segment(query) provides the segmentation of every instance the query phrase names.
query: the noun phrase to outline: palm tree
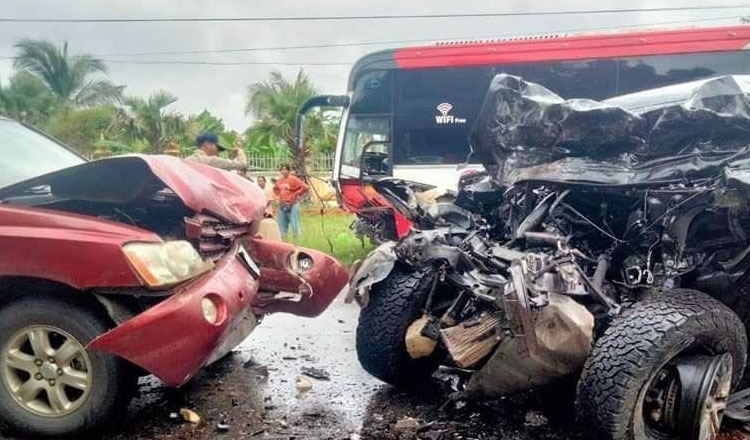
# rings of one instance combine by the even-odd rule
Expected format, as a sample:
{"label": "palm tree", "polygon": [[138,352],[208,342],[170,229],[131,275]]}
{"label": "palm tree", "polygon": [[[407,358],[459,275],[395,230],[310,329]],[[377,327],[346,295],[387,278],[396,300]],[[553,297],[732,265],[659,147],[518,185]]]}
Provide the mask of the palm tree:
{"label": "palm tree", "polygon": [[306,175],[305,159],[309,149],[305,148],[301,151],[297,147],[295,140],[296,135],[295,122],[297,111],[304,102],[317,94],[317,90],[304,72],[300,70],[292,81],[287,80],[279,71],[273,71],[268,80],[250,85],[248,89],[247,105],[245,111],[246,116],[251,114],[258,120],[248,132],[249,137],[257,139],[263,139],[271,145],[284,143],[292,154],[293,166],[299,175]]}
{"label": "palm tree", "polygon": [[12,76],[7,86],[0,85],[0,114],[24,122],[36,125],[42,125],[49,119],[55,109],[56,99],[39,79],[25,72],[19,72]]}
{"label": "palm tree", "polygon": [[179,99],[167,91],[159,90],[149,96],[147,100],[140,97],[128,97],[124,99],[124,107],[119,107],[113,118],[112,123],[114,130],[122,132],[130,141],[145,140],[150,146],[152,153],[161,153],[166,143],[180,133],[186,130],[186,122],[180,114],[165,109]]}
{"label": "palm tree", "polygon": [[31,73],[45,83],[52,93],[58,97],[62,102],[78,107],[85,107],[108,102],[119,102],[122,98],[122,92],[125,86],[118,86],[105,79],[97,78],[96,74],[107,74],[107,68],[103,61],[89,54],[69,55],[67,41],[58,47],[49,41],[43,40],[21,39],[14,47],[20,51],[14,59],[14,66],[17,70]]}

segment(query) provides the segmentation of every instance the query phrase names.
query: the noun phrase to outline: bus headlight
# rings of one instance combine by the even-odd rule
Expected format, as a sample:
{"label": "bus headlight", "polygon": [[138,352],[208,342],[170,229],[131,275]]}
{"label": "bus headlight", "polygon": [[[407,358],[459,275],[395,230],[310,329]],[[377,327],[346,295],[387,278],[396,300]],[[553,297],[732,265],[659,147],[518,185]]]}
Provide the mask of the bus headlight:
{"label": "bus headlight", "polygon": [[204,261],[190,243],[186,241],[170,241],[163,243],[131,243],[123,246],[123,250],[129,262],[144,283],[150,288],[163,288],[194,278],[212,269],[214,265],[209,261]]}

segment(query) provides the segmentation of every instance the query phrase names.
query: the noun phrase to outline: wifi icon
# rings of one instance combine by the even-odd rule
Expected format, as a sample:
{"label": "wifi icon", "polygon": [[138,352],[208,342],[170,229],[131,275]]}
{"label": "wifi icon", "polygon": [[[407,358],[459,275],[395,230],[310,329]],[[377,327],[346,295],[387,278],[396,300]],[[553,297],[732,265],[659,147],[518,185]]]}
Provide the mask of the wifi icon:
{"label": "wifi icon", "polygon": [[453,106],[452,104],[448,103],[442,103],[436,106],[437,109],[441,114],[445,116],[446,115],[452,110]]}

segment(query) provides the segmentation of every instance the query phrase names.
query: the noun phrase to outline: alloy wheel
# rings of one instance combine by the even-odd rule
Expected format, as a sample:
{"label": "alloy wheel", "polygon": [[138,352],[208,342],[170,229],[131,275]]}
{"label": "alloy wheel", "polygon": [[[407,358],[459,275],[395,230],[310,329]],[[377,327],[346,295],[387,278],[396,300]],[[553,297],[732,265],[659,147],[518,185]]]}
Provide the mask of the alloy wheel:
{"label": "alloy wheel", "polygon": [[38,325],[25,327],[12,336],[1,352],[0,374],[7,389],[15,401],[26,410],[34,414],[45,417],[64,417],[74,412],[84,404],[92,387],[93,372],[89,356],[81,342],[64,330],[51,326]]}

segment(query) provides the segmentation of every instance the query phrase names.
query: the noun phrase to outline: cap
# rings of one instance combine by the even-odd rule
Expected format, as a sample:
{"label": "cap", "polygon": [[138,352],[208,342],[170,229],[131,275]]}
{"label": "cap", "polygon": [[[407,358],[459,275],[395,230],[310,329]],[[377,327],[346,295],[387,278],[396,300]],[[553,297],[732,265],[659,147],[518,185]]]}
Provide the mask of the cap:
{"label": "cap", "polygon": [[227,148],[219,143],[219,139],[217,135],[212,133],[202,133],[197,136],[196,141],[196,145],[199,147],[206,142],[214,143],[218,149],[223,150],[227,150]]}

